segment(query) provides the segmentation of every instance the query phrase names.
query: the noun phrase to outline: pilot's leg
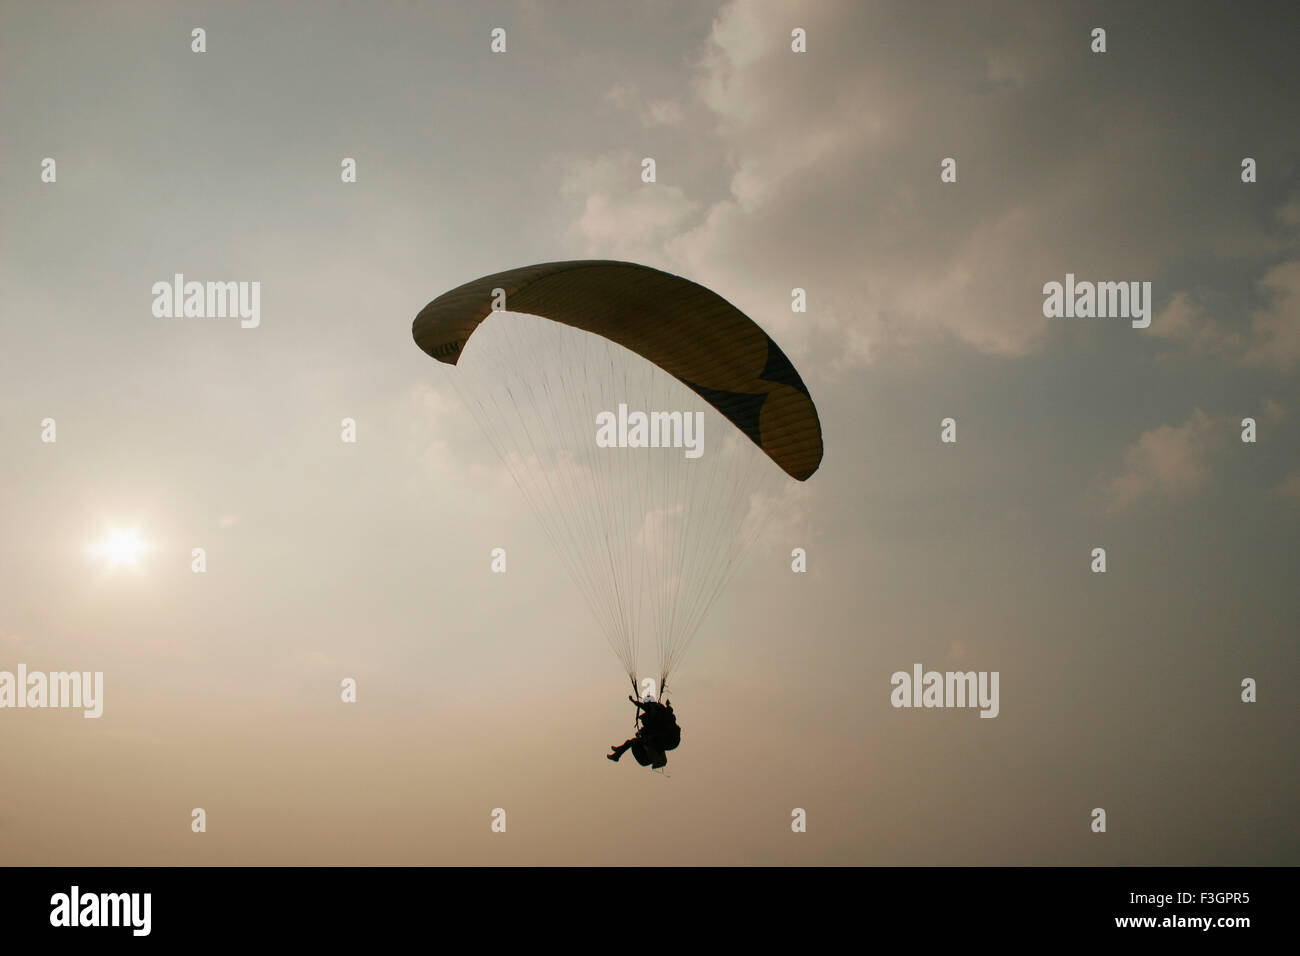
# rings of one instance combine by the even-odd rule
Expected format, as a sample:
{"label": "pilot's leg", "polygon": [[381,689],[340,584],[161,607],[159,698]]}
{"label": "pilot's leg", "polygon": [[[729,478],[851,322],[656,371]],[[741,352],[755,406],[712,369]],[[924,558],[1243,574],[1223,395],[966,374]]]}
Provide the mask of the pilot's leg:
{"label": "pilot's leg", "polygon": [[635,743],[635,738],[631,738],[620,745],[611,745],[611,749],[612,753],[607,755],[608,758],[616,762],[620,759],[623,753]]}

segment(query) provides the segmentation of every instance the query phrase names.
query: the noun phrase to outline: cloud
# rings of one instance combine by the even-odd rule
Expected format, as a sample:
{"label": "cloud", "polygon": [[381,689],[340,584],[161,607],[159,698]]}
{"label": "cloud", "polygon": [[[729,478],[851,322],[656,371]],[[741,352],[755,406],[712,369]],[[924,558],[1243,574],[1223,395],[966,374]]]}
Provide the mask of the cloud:
{"label": "cloud", "polygon": [[699,209],[699,203],[688,198],[681,186],[664,183],[645,183],[641,181],[641,159],[627,150],[573,163],[569,166],[561,187],[562,195],[580,204],[581,210],[569,228],[570,236],[578,241],[589,255],[604,258],[621,258],[651,263],[663,261],[662,248],[666,239],[679,233]]}
{"label": "cloud", "polygon": [[407,457],[418,464],[408,477],[408,490],[417,495],[427,496],[430,488],[460,488],[466,485],[487,490],[500,490],[512,484],[508,469],[494,457],[489,464],[474,460],[472,454],[460,454],[457,449],[484,449],[488,443],[467,411],[456,397],[425,383],[417,383],[402,396],[396,418],[407,422]]}
{"label": "cloud", "polygon": [[1248,334],[1244,336],[1229,325],[1213,318],[1192,293],[1185,291],[1175,293],[1164,310],[1157,315],[1150,329],[1151,335],[1180,343],[1194,354],[1220,355],[1231,361],[1247,366],[1287,372],[1300,358],[1300,259],[1280,263],[1268,268],[1256,284],[1268,304],[1252,313]]}
{"label": "cloud", "polygon": [[1261,405],[1263,410],[1259,417],[1261,421],[1267,424],[1279,424],[1285,420],[1287,416],[1287,411],[1284,405],[1270,398],[1266,397],[1262,399]]}
{"label": "cloud", "polygon": [[641,522],[636,536],[637,544],[645,551],[658,555],[669,554],[676,546],[682,531],[681,520],[686,507],[680,503],[674,506],[649,510]]}
{"label": "cloud", "polygon": [[[561,181],[571,208],[568,237],[588,255],[636,260],[686,276],[719,292],[767,329],[793,359],[835,377],[873,363],[957,343],[984,354],[1010,358],[1032,355],[1067,327],[1042,317],[1042,284],[1070,273],[1093,280],[1152,281],[1159,300],[1169,296],[1169,275],[1183,275],[1194,262],[1207,286],[1177,290],[1148,332],[1166,344],[1166,358],[1198,353],[1249,366],[1288,371],[1300,358],[1300,261],[1277,263],[1293,249],[1300,198],[1284,198],[1267,218],[1225,193],[1204,193],[1207,177],[1222,173],[1197,146],[1208,137],[1238,135],[1247,120],[1223,115],[1211,123],[1170,108],[1168,123],[1150,124],[1151,108],[1174,105],[1168,90],[1140,109],[1131,98],[1133,76],[1096,76],[1093,57],[1077,41],[1077,19],[1063,8],[1029,3],[995,22],[974,5],[945,6],[942,30],[918,30],[912,15],[893,4],[828,0],[814,4],[758,0],[723,4],[696,61],[688,99],[662,109],[631,82],[607,89],[603,101],[648,126],[673,126],[709,164],[666,164],[656,185],[640,183],[641,154],[624,151],[573,161]],[[1180,25],[1173,25],[1164,68],[1199,78]],[[1239,304],[1245,296],[1215,297],[1217,287],[1256,278],[1269,303],[1252,314]],[[795,25],[808,31],[808,53],[792,53],[789,33]],[[957,161],[957,183],[940,183],[940,162]],[[806,290],[807,313],[790,310],[792,289]],[[1150,15],[1136,11],[1127,29],[1145,30]],[[1179,96],[1195,97],[1209,81],[1197,78]],[[1164,154],[1186,157],[1175,165],[1151,161]]]}
{"label": "cloud", "polygon": [[1219,354],[1242,345],[1241,336],[1220,326],[1195,299],[1193,295],[1184,290],[1173,295],[1168,306],[1155,317],[1150,328],[1150,334],[1162,338],[1178,341],[1194,352]]}
{"label": "cloud", "polygon": [[1243,359],[1246,365],[1262,366],[1287,371],[1300,359],[1300,259],[1279,264],[1268,271],[1260,281],[1260,286],[1270,299],[1269,306],[1255,312],[1252,324],[1253,342]]}
{"label": "cloud", "polygon": [[1187,422],[1176,426],[1163,426],[1146,432],[1125,451],[1123,472],[1109,481],[1104,490],[1111,510],[1122,510],[1149,496],[1163,496],[1175,499],[1189,498],[1208,485],[1211,477],[1210,462],[1214,452],[1222,446],[1226,420],[1208,416],[1198,408]]}
{"label": "cloud", "polygon": [[1300,194],[1291,198],[1276,211],[1276,218],[1284,225],[1290,227],[1300,227]]}
{"label": "cloud", "polygon": [[[825,367],[842,371],[871,362],[891,348],[911,348],[955,338],[981,351],[1013,357],[1035,349],[1050,330],[1040,310],[1042,277],[1063,274],[1062,260],[1087,265],[1089,255],[1064,256],[1072,232],[1059,228],[1096,200],[1094,185],[1078,160],[1077,143],[1063,144],[1053,174],[1024,174],[1010,191],[982,169],[1020,136],[1006,126],[1030,123],[1009,107],[1050,72],[1048,63],[1019,51],[1016,37],[991,31],[974,16],[957,7],[951,28],[971,41],[967,51],[949,56],[945,39],[917,31],[889,5],[857,3],[748,3],[726,5],[717,17],[697,74],[696,94],[712,113],[731,171],[727,195],[714,200],[692,230],[670,242],[668,252],[684,272],[715,288],[740,289],[736,303],[771,328],[790,352],[818,351]],[[940,159],[953,155],[969,165],[970,185],[942,186],[938,180]],[[807,289],[810,307],[806,316],[781,308],[795,286]],[[809,53],[791,53],[790,30],[795,24],[808,30]],[[1038,13],[1029,8],[1019,27],[1043,43]],[[917,155],[925,156],[930,168],[919,172]]]}
{"label": "cloud", "polygon": [[1286,479],[1274,489],[1274,494],[1291,500],[1300,503],[1300,469],[1289,475]]}
{"label": "cloud", "polygon": [[[693,183],[675,201],[679,211],[698,198],[701,214],[648,216],[658,252],[679,272],[721,291],[773,332],[786,350],[842,372],[890,354],[954,340],[986,354],[1014,357],[1033,353],[1061,328],[1041,318],[1041,285],[1070,271],[1083,277],[1157,281],[1188,262],[1275,258],[1287,245],[1226,196],[1188,205],[1186,195],[1203,190],[1209,159],[1171,165],[1149,161],[1156,155],[1201,155],[1188,147],[1208,136],[1202,119],[1169,112],[1170,123],[1150,124],[1150,106],[1135,107],[1129,81],[1095,77],[1074,17],[1067,9],[1028,3],[995,23],[976,5],[945,6],[943,29],[922,31],[898,5],[857,2],[771,2],[725,3],[697,64],[694,93],[713,125],[695,138],[725,162],[725,190]],[[1241,354],[1244,329],[1214,321],[1187,293],[1166,311],[1156,334],[1197,350]],[[1300,338],[1288,311],[1296,279],[1286,269],[1265,278],[1280,304],[1254,319],[1260,346],[1250,360],[1286,367],[1300,355]],[[613,240],[624,226],[621,207],[596,199],[584,217],[583,232]],[[808,314],[793,315],[787,306],[792,287],[808,290]],[[958,183],[939,183],[939,163],[948,156],[958,163]],[[791,27],[807,29],[808,53],[790,51]],[[1282,225],[1300,218],[1292,202],[1277,214]],[[615,98],[636,107],[632,92],[621,88]],[[1170,56],[1190,56],[1171,38]],[[1093,119],[1104,116],[1105,137]]]}
{"label": "cloud", "polygon": [[677,101],[669,99],[646,100],[634,84],[617,84],[605,93],[604,100],[618,109],[635,115],[642,126],[648,128],[659,126],[678,126],[683,123],[685,115],[681,105]]}

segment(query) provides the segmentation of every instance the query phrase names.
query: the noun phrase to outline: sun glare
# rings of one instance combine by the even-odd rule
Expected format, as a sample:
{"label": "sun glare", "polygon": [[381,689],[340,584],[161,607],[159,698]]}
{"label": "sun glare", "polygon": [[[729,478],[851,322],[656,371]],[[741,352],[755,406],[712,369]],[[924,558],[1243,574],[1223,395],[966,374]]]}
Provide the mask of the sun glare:
{"label": "sun glare", "polygon": [[110,529],[108,537],[104,540],[90,546],[89,553],[92,557],[100,558],[106,561],[110,567],[125,565],[135,567],[146,546],[135,529]]}

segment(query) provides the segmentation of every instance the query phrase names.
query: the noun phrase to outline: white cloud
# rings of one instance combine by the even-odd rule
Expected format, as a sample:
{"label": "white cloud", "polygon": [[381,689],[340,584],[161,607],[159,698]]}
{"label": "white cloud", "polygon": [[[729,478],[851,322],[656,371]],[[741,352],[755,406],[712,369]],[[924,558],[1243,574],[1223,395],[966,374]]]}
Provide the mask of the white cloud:
{"label": "white cloud", "polygon": [[1225,330],[1188,292],[1181,291],[1174,294],[1165,309],[1157,314],[1150,327],[1150,334],[1182,343],[1194,352],[1219,354],[1241,346],[1242,340],[1239,334]]}
{"label": "white cloud", "polygon": [[1300,358],[1300,258],[1272,267],[1259,282],[1271,301],[1267,307],[1255,313],[1252,325],[1253,341],[1243,360],[1248,365],[1269,367],[1288,371]]}
{"label": "white cloud", "polygon": [[1152,335],[1180,343],[1193,353],[1221,355],[1228,360],[1248,366],[1287,371],[1300,359],[1300,258],[1276,265],[1268,269],[1257,283],[1269,304],[1253,313],[1248,336],[1244,336],[1210,315],[1191,293],[1184,291],[1175,293],[1164,310],[1157,315],[1150,329]]}
{"label": "white cloud", "polygon": [[[478,489],[498,490],[514,485],[507,469],[491,452],[490,447],[469,412],[455,396],[452,387],[442,391],[427,383],[419,383],[408,390],[401,400],[398,419],[407,421],[407,458],[417,463],[417,468],[408,478],[408,490],[417,495],[428,495],[431,489],[462,488],[467,484]],[[446,374],[455,374],[455,369],[449,369]]]}
{"label": "white cloud", "polygon": [[1114,510],[1123,510],[1148,495],[1160,495],[1172,498],[1188,498],[1209,484],[1211,476],[1210,462],[1213,454],[1222,446],[1226,427],[1225,420],[1210,417],[1198,408],[1188,421],[1178,426],[1162,426],[1146,432],[1125,452],[1123,472],[1109,481],[1105,489],[1109,505]]}
{"label": "white cloud", "polygon": [[634,84],[617,84],[605,93],[604,99],[618,110],[631,113],[636,116],[642,126],[648,128],[660,126],[680,126],[686,117],[681,104],[674,100],[665,98],[661,99],[647,100]]}
{"label": "white cloud", "polygon": [[651,263],[663,260],[662,248],[666,239],[679,233],[699,208],[699,204],[687,198],[680,186],[664,183],[642,183],[641,178],[641,158],[624,151],[570,164],[561,188],[562,194],[580,204],[581,210],[570,227],[570,233],[590,255],[602,258],[619,258]]}
{"label": "white cloud", "polygon": [[[1015,357],[1035,352],[1058,329],[1041,316],[1041,285],[1069,271],[1094,278],[1154,278],[1192,256],[1276,255],[1280,243],[1226,205],[1218,229],[1190,230],[1179,176],[1195,179],[1198,169],[1129,163],[1205,131],[1181,125],[1156,128],[1116,92],[1093,88],[1087,95],[1068,85],[1049,52],[1065,42],[1074,24],[1056,9],[1030,4],[995,29],[975,7],[945,8],[946,33],[918,33],[894,5],[861,2],[803,4],[765,1],[724,5],[698,67],[695,92],[714,119],[713,133],[730,172],[726,195],[712,199],[690,229],[666,244],[677,270],[730,295],[794,353],[817,349],[823,368],[847,370],[890,352],[954,339],[987,354]],[[1265,279],[1280,304],[1255,319],[1258,346],[1250,361],[1289,367],[1300,354],[1293,307],[1297,277],[1277,269]],[[1186,295],[1167,310],[1157,334],[1199,351],[1241,353],[1241,333],[1198,310]],[[802,317],[779,307],[793,285],[808,289],[812,308]],[[1088,123],[1060,126],[1063,116],[1106,114],[1108,137],[1092,136]],[[794,24],[808,29],[809,53],[791,53],[789,31]],[[957,158],[958,184],[939,183],[940,159]],[[1140,242],[1133,239],[1135,215],[1143,222]],[[1285,223],[1298,217],[1289,205],[1279,214]],[[943,44],[954,33],[964,37],[959,48]],[[1197,222],[1216,214],[1198,205]]]}
{"label": "white cloud", "polygon": [[676,126],[681,124],[684,118],[684,113],[680,104],[673,100],[666,99],[647,101],[644,111],[640,114],[643,125],[650,126],[658,125],[671,126]]}

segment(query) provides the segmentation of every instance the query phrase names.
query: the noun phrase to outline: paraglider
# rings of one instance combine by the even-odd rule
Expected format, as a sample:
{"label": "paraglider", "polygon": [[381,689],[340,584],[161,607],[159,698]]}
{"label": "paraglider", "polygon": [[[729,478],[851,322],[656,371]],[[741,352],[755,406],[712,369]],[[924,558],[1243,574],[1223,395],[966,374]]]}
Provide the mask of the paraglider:
{"label": "paraglider", "polygon": [[667,764],[666,752],[679,746],[681,738],[681,729],[676,720],[671,703],[658,703],[650,694],[644,701],[632,696],[628,698],[637,708],[637,730],[633,737],[621,744],[611,745],[611,753],[606,756],[616,763],[627,749],[631,749],[639,765],[660,769]]}
{"label": "paraglider", "polygon": [[[478,278],[437,297],[413,321],[413,337],[423,352],[456,369],[449,377],[489,441],[519,485],[636,689],[640,638],[648,631],[656,642],[659,698],[703,619],[765,523],[779,512],[789,479],[804,482],[818,469],[823,451],[820,423],[806,385],[786,355],[755,322],[719,295],[687,279],[631,262],[581,260],[530,265]],[[664,705],[645,696],[638,703],[639,749],[658,767],[676,726],[663,725]]]}

